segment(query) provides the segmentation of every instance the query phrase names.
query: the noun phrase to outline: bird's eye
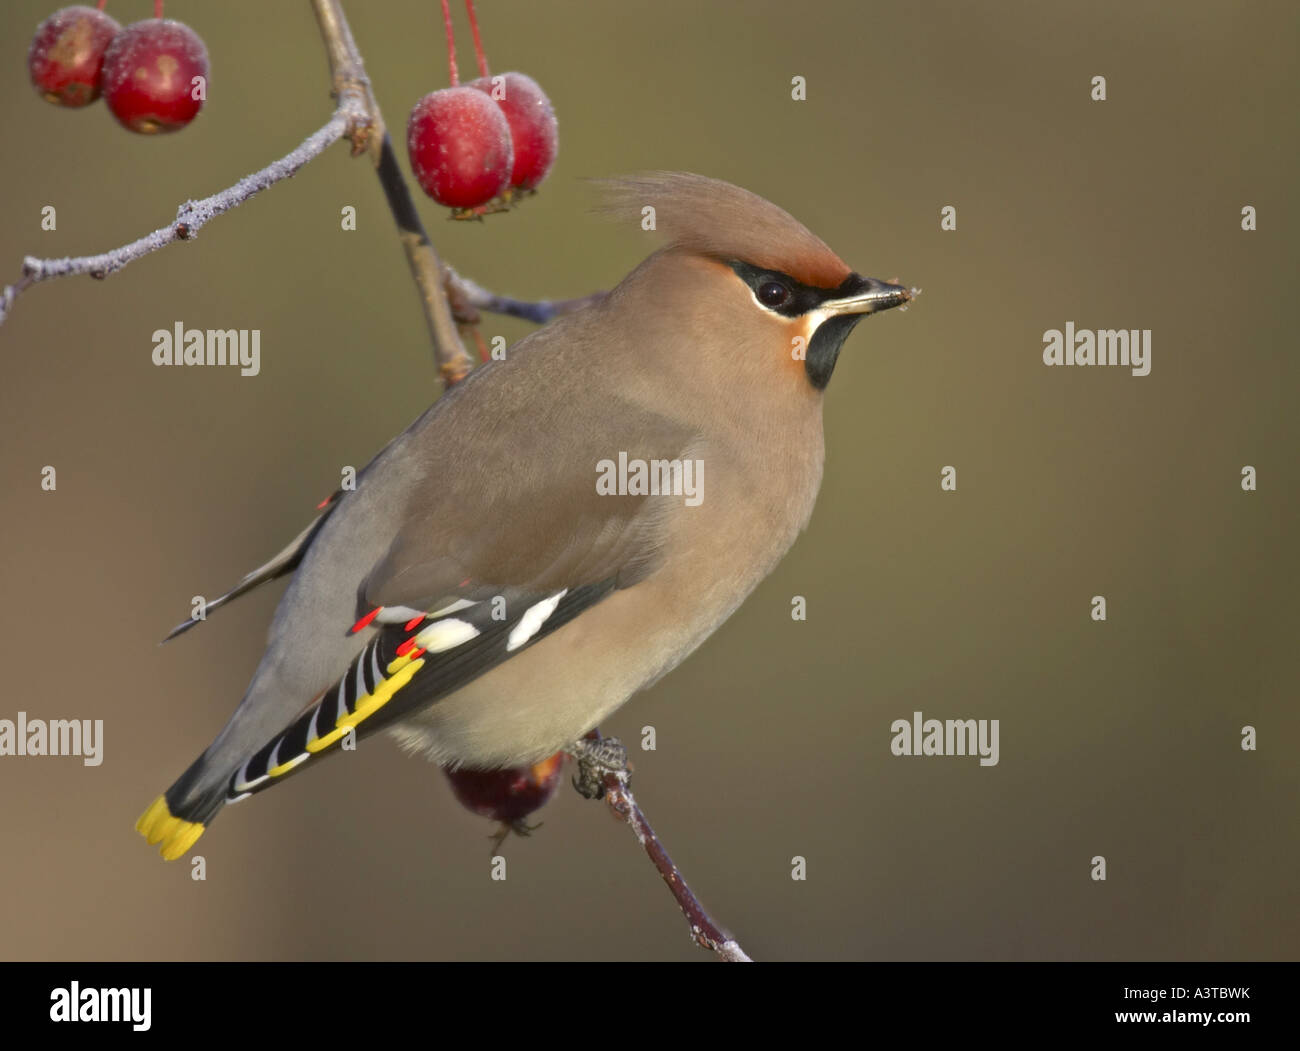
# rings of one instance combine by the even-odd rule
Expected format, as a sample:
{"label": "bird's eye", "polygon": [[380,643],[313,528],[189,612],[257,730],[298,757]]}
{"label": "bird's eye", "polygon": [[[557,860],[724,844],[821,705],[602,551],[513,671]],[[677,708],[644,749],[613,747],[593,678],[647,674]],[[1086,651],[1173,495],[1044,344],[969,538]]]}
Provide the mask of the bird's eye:
{"label": "bird's eye", "polygon": [[791,293],[788,287],[779,281],[770,280],[764,282],[758,286],[756,294],[760,302],[765,306],[771,308],[778,308],[789,299]]}

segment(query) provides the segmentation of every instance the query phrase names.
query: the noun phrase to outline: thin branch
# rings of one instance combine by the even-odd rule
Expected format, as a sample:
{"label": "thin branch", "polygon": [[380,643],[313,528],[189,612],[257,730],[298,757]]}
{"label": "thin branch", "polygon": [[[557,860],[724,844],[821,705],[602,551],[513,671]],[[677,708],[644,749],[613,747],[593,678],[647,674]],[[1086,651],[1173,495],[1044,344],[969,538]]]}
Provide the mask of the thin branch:
{"label": "thin branch", "polygon": [[355,156],[370,150],[377,160],[378,141],[386,129],[370,89],[363,64],[340,5],[334,0],[311,0],[325,46],[332,79],[332,93],[340,108],[347,106],[358,117],[348,132]]}
{"label": "thin branch", "polygon": [[87,274],[101,279],[146,255],[177,241],[190,240],[210,220],[240,205],[270,186],[294,175],[306,164],[344,137],[355,114],[347,105],[341,105],[327,124],[287,155],[224,190],[197,201],[187,201],[180,206],[173,222],[131,243],[98,255],[57,259],[23,258],[23,278],[0,291],[0,325],[5,321],[17,296],[34,284],[49,279]]}
{"label": "thin branch", "polygon": [[543,324],[561,315],[571,313],[600,301],[608,293],[596,292],[583,297],[560,300],[523,301],[493,293],[448,267],[447,280],[457,318],[473,322],[478,320],[476,315],[462,316],[462,303],[474,309],[511,316],[539,324]]}
{"label": "thin branch", "polygon": [[627,785],[626,773],[620,775],[608,774],[606,782],[606,801],[611,811],[623,818],[632,829],[679,905],[689,924],[691,937],[699,945],[714,952],[726,962],[753,962],[735,939],[730,937],[711,919],[658,839]]}
{"label": "thin branch", "polygon": [[443,282],[443,266],[424,229],[397,161],[381,112],[371,90],[359,50],[354,41],[339,0],[311,0],[327,53],[335,95],[341,105],[353,99],[367,116],[367,124],[351,133],[354,153],[368,152],[372,158],[420,297],[439,372],[447,386],[457,383],[474,365],[461,340]]}
{"label": "thin branch", "polygon": [[[726,962],[753,962],[736,940],[724,931],[708,914],[657,837],[649,822],[637,804],[629,786],[629,773],[623,770],[603,774],[604,799],[610,810],[630,827],[672,894],[688,923],[692,940],[698,945],[713,952]],[[602,739],[597,729],[585,736],[594,742]]]}

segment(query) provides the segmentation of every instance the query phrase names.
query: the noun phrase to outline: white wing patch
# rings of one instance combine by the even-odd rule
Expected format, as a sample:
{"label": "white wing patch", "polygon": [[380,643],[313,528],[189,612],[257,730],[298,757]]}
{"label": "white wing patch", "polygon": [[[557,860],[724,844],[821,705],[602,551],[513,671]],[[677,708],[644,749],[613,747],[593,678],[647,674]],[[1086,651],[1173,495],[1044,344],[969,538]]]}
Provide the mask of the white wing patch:
{"label": "white wing patch", "polygon": [[415,618],[425,616],[425,612],[405,606],[386,606],[380,608],[378,613],[374,616],[374,621],[381,624],[398,624],[408,622]]}
{"label": "white wing patch", "polygon": [[446,651],[471,640],[480,634],[480,630],[468,622],[455,618],[447,618],[437,621],[427,627],[415,637],[416,645],[433,654]]}
{"label": "white wing patch", "polygon": [[552,615],[568,589],[564,589],[552,596],[529,607],[509,634],[507,645],[507,652],[512,652],[527,643],[542,627],[548,618]]}
{"label": "white wing patch", "polygon": [[469,608],[479,603],[477,601],[464,599],[456,600],[449,605],[435,611],[430,612],[428,616],[432,618],[437,618],[449,615]]}
{"label": "white wing patch", "polygon": [[442,608],[428,612],[401,605],[380,607],[374,618],[374,622],[380,624],[403,624],[419,618],[437,619],[469,608],[478,604],[477,600],[457,599]]}

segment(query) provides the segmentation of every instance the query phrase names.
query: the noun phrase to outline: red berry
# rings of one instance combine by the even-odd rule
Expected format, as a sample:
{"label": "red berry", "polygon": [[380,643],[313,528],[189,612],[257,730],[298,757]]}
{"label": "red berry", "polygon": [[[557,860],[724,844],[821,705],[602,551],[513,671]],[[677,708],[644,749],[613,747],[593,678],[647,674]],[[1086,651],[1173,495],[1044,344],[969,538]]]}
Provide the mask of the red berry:
{"label": "red berry", "polygon": [[428,195],[443,205],[460,209],[475,208],[488,202],[508,186],[513,163],[510,128],[501,110],[484,94],[467,86],[459,86],[439,90],[425,96],[413,108],[408,121],[408,149],[411,166],[418,181]]}
{"label": "red berry", "polygon": [[499,77],[485,76],[471,82],[470,86],[486,93],[498,103],[509,124],[514,151],[514,163],[509,186],[530,191],[541,183],[552,167],[558,148],[557,122],[551,102],[536,82],[526,74],[511,72]]}
{"label": "red berry", "polygon": [[468,809],[479,815],[511,824],[518,822],[545,804],[554,794],[559,784],[563,765],[563,753],[559,753],[534,766],[490,771],[461,768],[444,771],[458,800]]}
{"label": "red berry", "polygon": [[[107,104],[119,122],[132,131],[148,134],[177,131],[190,123],[200,110],[206,96],[209,66],[206,49],[200,37],[186,25],[169,19],[151,19],[131,24],[113,40],[104,59],[101,83]],[[195,77],[203,78],[199,85],[194,82]]]}
{"label": "red berry", "polygon": [[32,83],[48,102],[74,108],[84,106],[99,97],[101,68],[109,43],[121,29],[119,23],[103,12],[83,5],[61,8],[40,24],[29,47],[28,66]]}

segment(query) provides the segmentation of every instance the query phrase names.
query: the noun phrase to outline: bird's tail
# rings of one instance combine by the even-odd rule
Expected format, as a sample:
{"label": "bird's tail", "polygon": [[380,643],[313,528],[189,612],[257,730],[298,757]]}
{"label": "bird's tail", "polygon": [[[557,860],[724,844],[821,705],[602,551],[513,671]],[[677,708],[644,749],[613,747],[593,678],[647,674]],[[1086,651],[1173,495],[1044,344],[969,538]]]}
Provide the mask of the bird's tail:
{"label": "bird's tail", "polygon": [[282,782],[309,761],[341,749],[351,730],[361,737],[387,724],[388,703],[426,663],[424,647],[416,648],[413,637],[432,616],[420,615],[403,625],[389,625],[359,652],[337,684],[317,697],[295,720],[256,749],[240,750],[237,737],[219,738],[164,794],[156,799],[138,820],[135,828],[170,861],[188,852],[223,806]]}
{"label": "bird's tail", "polygon": [[206,753],[197,759],[167,791],[155,799],[138,820],[135,827],[151,845],[160,844],[160,854],[167,860],[175,860],[189,851],[227,801],[228,772],[214,779]]}

